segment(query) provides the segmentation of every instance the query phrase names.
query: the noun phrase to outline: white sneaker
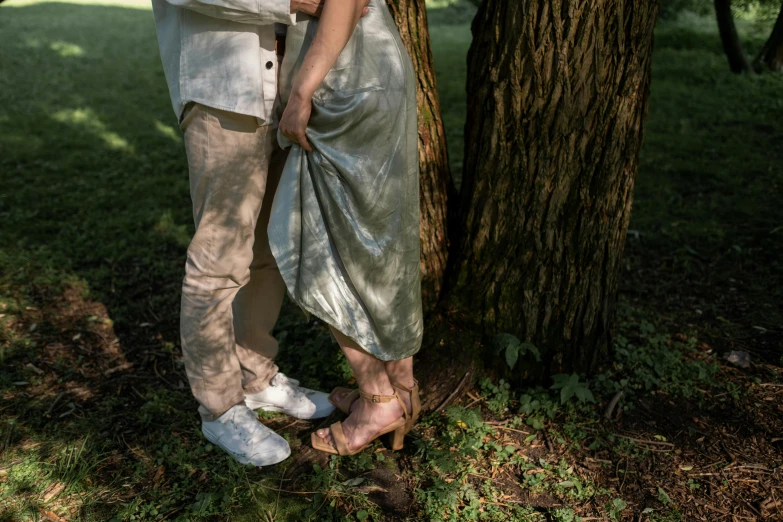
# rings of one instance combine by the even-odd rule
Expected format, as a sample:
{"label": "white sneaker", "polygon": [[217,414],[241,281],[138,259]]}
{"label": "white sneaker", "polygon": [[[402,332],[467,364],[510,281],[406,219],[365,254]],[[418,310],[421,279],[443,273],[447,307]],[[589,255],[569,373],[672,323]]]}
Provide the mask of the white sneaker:
{"label": "white sneaker", "polygon": [[254,410],[259,409],[284,413],[300,419],[313,419],[329,416],[335,408],[328,400],[328,394],[299,386],[298,381],[289,378],[279,371],[271,381],[270,386],[259,392],[246,395],[245,403],[249,408]]}
{"label": "white sneaker", "polygon": [[239,462],[245,464],[249,463],[257,467],[276,464],[286,459],[291,453],[289,445],[286,440],[260,422],[256,413],[243,404],[239,404],[230,409],[214,421],[202,421],[202,431],[206,439],[223,449]]}

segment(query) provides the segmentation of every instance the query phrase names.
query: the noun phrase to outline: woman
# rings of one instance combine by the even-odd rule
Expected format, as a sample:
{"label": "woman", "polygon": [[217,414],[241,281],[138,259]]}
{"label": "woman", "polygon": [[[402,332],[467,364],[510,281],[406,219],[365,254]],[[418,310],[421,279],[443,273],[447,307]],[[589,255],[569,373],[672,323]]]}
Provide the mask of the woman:
{"label": "woman", "polygon": [[299,14],[297,24],[287,29],[285,56],[280,68],[280,94],[285,108],[280,120],[278,137],[282,146],[293,145],[275,197],[269,228],[270,245],[290,295],[302,309],[325,320],[349,361],[360,390],[335,389],[329,400],[349,416],[346,420],[311,434],[313,448],[343,456],[357,453],[382,434],[392,434],[392,449],[401,449],[404,434],[412,428],[420,409],[417,384],[413,377],[412,356],[420,348],[423,329],[419,269],[418,163],[415,82],[412,66],[384,0],[371,0],[368,14],[362,18],[364,0],[326,0],[320,20]]}

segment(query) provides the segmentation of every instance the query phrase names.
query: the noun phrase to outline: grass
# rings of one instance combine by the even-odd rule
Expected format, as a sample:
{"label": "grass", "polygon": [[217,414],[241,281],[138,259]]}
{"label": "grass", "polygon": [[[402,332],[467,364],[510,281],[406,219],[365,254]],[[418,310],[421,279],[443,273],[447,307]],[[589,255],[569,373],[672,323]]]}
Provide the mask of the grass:
{"label": "grass", "polygon": [[[3,4],[0,26],[6,47],[0,58],[0,220],[0,520],[515,520],[573,522],[583,519],[671,521],[714,516],[722,510],[747,518],[779,515],[766,501],[780,494],[780,421],[783,227],[777,209],[783,179],[781,76],[734,76],[728,73],[712,20],[691,16],[666,21],[657,31],[651,106],[626,254],[615,363],[598,376],[559,376],[551,388],[514,390],[486,375],[454,405],[425,417],[406,450],[396,456],[380,448],[348,459],[290,460],[280,467],[261,470],[241,467],[203,440],[178,351],[178,302],[185,248],[192,230],[185,157],[166,92],[148,3],[135,0],[63,3],[10,0]],[[430,29],[452,167],[458,177],[461,165],[470,7],[432,4]],[[325,388],[344,382],[349,373],[326,331],[287,305],[276,331],[283,347],[280,366],[310,386]],[[264,421],[290,439],[295,455],[307,455],[303,445],[313,426],[278,415],[263,415]],[[759,48],[769,27],[743,20],[740,27],[748,51]],[[745,371],[726,364],[720,355],[730,350],[749,351],[753,366]]]}

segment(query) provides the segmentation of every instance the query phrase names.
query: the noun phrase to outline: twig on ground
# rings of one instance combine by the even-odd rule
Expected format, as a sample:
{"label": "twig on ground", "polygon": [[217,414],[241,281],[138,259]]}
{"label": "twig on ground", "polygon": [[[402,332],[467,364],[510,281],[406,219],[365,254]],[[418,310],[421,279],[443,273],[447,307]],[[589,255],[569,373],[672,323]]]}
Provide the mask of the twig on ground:
{"label": "twig on ground", "polygon": [[441,411],[457,394],[460,390],[470,374],[470,371],[467,371],[456,387],[446,398],[434,411],[437,413]]}
{"label": "twig on ground", "polygon": [[468,392],[467,395],[473,399],[470,403],[464,407],[469,408],[478,402],[485,400],[485,397],[479,396],[474,396]]}
{"label": "twig on ground", "polygon": [[178,388],[162,376],[159,372],[157,368],[157,358],[156,358],[154,359],[153,360],[153,369],[156,376],[168,386],[173,389],[177,389]]}
{"label": "twig on ground", "polygon": [[280,496],[282,489],[283,477],[281,474],[281,477],[280,482],[278,487],[279,489],[276,501],[275,508],[274,517],[278,517],[277,516],[279,505]]}
{"label": "twig on ground", "polygon": [[54,407],[64,395],[64,392],[60,392],[56,397],[47,410],[44,415],[44,417],[49,417],[50,412],[51,412]]}
{"label": "twig on ground", "polygon": [[611,415],[617,404],[624,394],[624,391],[618,391],[614,396],[607,407],[605,413],[605,418],[610,421]]}
{"label": "twig on ground", "polygon": [[107,369],[107,370],[103,372],[104,376],[107,376],[118,371],[120,371],[131,368],[134,364],[131,362],[127,362],[125,363],[120,365],[113,368]]}
{"label": "twig on ground", "polygon": [[263,485],[264,484],[259,483],[255,484],[267,490],[278,492],[278,493],[283,492],[290,494],[316,494],[320,492],[316,492],[310,491],[300,492],[285,490],[279,488],[275,488]]}
{"label": "twig on ground", "polygon": [[300,420],[302,419],[297,419],[292,422],[278,429],[280,431],[284,430],[302,421]]}
{"label": "twig on ground", "polygon": [[706,503],[697,501],[696,503],[713,511],[720,513],[724,515],[731,516],[731,513],[728,512],[722,509],[718,508]]}
{"label": "twig on ground", "polygon": [[530,432],[526,432],[526,431],[515,429],[504,426],[494,426],[495,428],[507,431],[510,431],[522,434],[529,435],[530,435]]}
{"label": "twig on ground", "polygon": [[615,436],[636,442],[644,444],[657,445],[669,447],[674,447],[674,444],[667,442],[651,440],[641,439],[622,435],[614,434]]}

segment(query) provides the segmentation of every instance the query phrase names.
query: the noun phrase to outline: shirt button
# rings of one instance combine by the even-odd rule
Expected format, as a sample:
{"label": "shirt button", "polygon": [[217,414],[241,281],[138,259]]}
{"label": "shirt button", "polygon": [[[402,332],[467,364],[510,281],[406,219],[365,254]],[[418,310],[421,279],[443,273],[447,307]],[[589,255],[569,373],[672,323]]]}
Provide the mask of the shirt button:
{"label": "shirt button", "polygon": [[267,61],[269,62],[266,62],[265,66],[267,70],[272,69],[274,65],[272,61]]}

